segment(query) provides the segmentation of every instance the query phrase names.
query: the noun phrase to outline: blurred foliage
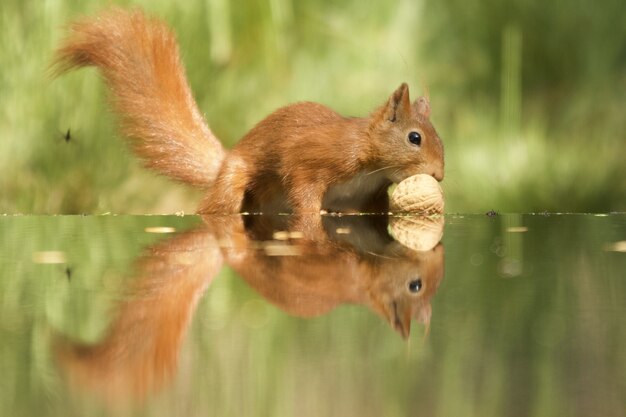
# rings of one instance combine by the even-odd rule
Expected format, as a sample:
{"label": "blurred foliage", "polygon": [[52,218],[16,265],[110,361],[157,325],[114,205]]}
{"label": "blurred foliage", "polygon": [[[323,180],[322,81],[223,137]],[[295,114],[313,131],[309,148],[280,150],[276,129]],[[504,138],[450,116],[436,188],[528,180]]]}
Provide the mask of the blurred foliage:
{"label": "blurred foliage", "polygon": [[[168,22],[177,33],[192,89],[213,131],[230,146],[270,111],[293,101],[309,100],[324,103],[347,115],[364,115],[380,104],[403,81],[409,82],[414,97],[428,88],[433,106],[433,120],[446,145],[446,178],[444,182],[448,211],[626,211],[626,156],[624,101],[626,94],[626,15],[622,0],[564,0],[462,1],[370,0],[366,1],[220,0],[177,2],[113,1],[121,6],[138,5]],[[0,133],[0,213],[80,213],[84,212],[157,213],[195,210],[199,193],[146,172],[129,154],[116,132],[114,117],[107,111],[104,85],[93,70],[83,70],[52,81],[46,73],[53,50],[63,36],[64,24],[81,15],[96,13],[104,7],[100,1],[50,0],[45,2],[5,0],[0,11],[0,57],[4,63],[0,76]],[[69,128],[72,140],[63,140]]]}

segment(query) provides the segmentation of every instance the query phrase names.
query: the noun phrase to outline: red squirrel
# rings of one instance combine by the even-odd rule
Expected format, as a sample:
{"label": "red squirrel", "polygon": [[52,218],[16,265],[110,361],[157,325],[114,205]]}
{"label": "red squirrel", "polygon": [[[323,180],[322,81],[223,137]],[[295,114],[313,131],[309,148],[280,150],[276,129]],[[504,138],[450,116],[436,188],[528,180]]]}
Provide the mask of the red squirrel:
{"label": "red squirrel", "polygon": [[129,139],[133,150],[149,167],[169,177],[205,189],[206,193],[198,209],[199,213],[235,213],[257,209],[272,201],[286,201],[289,209],[296,213],[320,213],[321,209],[352,208],[345,201],[357,201],[355,208],[386,206],[388,186],[415,174],[426,173],[441,181],[444,175],[443,145],[429,118],[431,110],[428,98],[421,97],[411,104],[407,83],[400,85],[383,105],[364,118],[345,117],[320,104],[309,102],[291,104],[276,110],[247,133],[232,150],[227,151],[209,128],[194,100],[181,62],[175,36],[163,22],[145,16],[141,11],[113,9],[95,16],[74,22],[69,35],[56,53],[54,65],[57,75],[78,67],[94,66],[99,69],[111,92],[111,105],[120,118],[123,135]]}

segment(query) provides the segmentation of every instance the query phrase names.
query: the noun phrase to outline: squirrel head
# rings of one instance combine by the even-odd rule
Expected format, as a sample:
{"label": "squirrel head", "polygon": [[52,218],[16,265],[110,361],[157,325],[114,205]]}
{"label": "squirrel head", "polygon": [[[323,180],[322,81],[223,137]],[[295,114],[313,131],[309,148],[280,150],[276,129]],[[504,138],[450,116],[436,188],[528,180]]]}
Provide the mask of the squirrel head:
{"label": "squirrel head", "polygon": [[391,181],[397,183],[413,175],[420,174],[428,174],[441,181],[444,175],[444,155],[442,142],[429,119],[431,110],[429,101],[427,97],[419,97],[414,103],[410,102],[408,85],[404,82],[392,94],[385,104],[379,108],[372,114],[369,129],[369,133],[375,157],[374,163],[377,169],[383,170]]}
{"label": "squirrel head", "polygon": [[435,294],[444,276],[444,246],[440,243],[428,251],[420,252],[407,249],[401,251],[401,256],[392,257],[377,261],[377,274],[371,278],[367,292],[370,306],[381,316],[404,338],[408,338],[412,321],[424,324],[428,330],[432,314],[431,299]]}

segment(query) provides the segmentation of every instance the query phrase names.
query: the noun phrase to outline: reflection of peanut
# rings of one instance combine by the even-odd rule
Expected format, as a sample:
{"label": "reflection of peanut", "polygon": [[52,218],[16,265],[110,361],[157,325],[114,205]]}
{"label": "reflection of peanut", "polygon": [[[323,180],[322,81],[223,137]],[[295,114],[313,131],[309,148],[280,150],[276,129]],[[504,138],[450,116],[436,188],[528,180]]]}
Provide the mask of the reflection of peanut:
{"label": "reflection of peanut", "polygon": [[418,251],[427,251],[435,247],[440,241],[443,235],[444,219],[442,215],[429,216],[417,215],[413,216],[405,215],[400,216],[390,216],[390,229],[391,233],[396,240],[408,248]]}
{"label": "reflection of peanut", "polygon": [[391,211],[396,212],[417,212],[435,214],[443,213],[444,203],[442,190],[438,182],[432,176],[423,174],[419,174],[410,177],[400,182],[392,193],[390,204]]}

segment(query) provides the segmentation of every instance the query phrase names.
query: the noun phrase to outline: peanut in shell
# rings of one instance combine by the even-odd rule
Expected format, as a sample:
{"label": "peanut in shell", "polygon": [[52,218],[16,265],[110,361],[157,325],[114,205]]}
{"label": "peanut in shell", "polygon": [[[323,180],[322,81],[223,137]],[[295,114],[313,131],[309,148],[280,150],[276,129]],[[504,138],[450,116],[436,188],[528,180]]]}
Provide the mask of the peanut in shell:
{"label": "peanut in shell", "polygon": [[392,212],[415,212],[433,214],[443,214],[444,206],[443,192],[439,184],[432,176],[424,174],[418,174],[405,179],[399,183],[393,192],[390,199],[390,208]]}

